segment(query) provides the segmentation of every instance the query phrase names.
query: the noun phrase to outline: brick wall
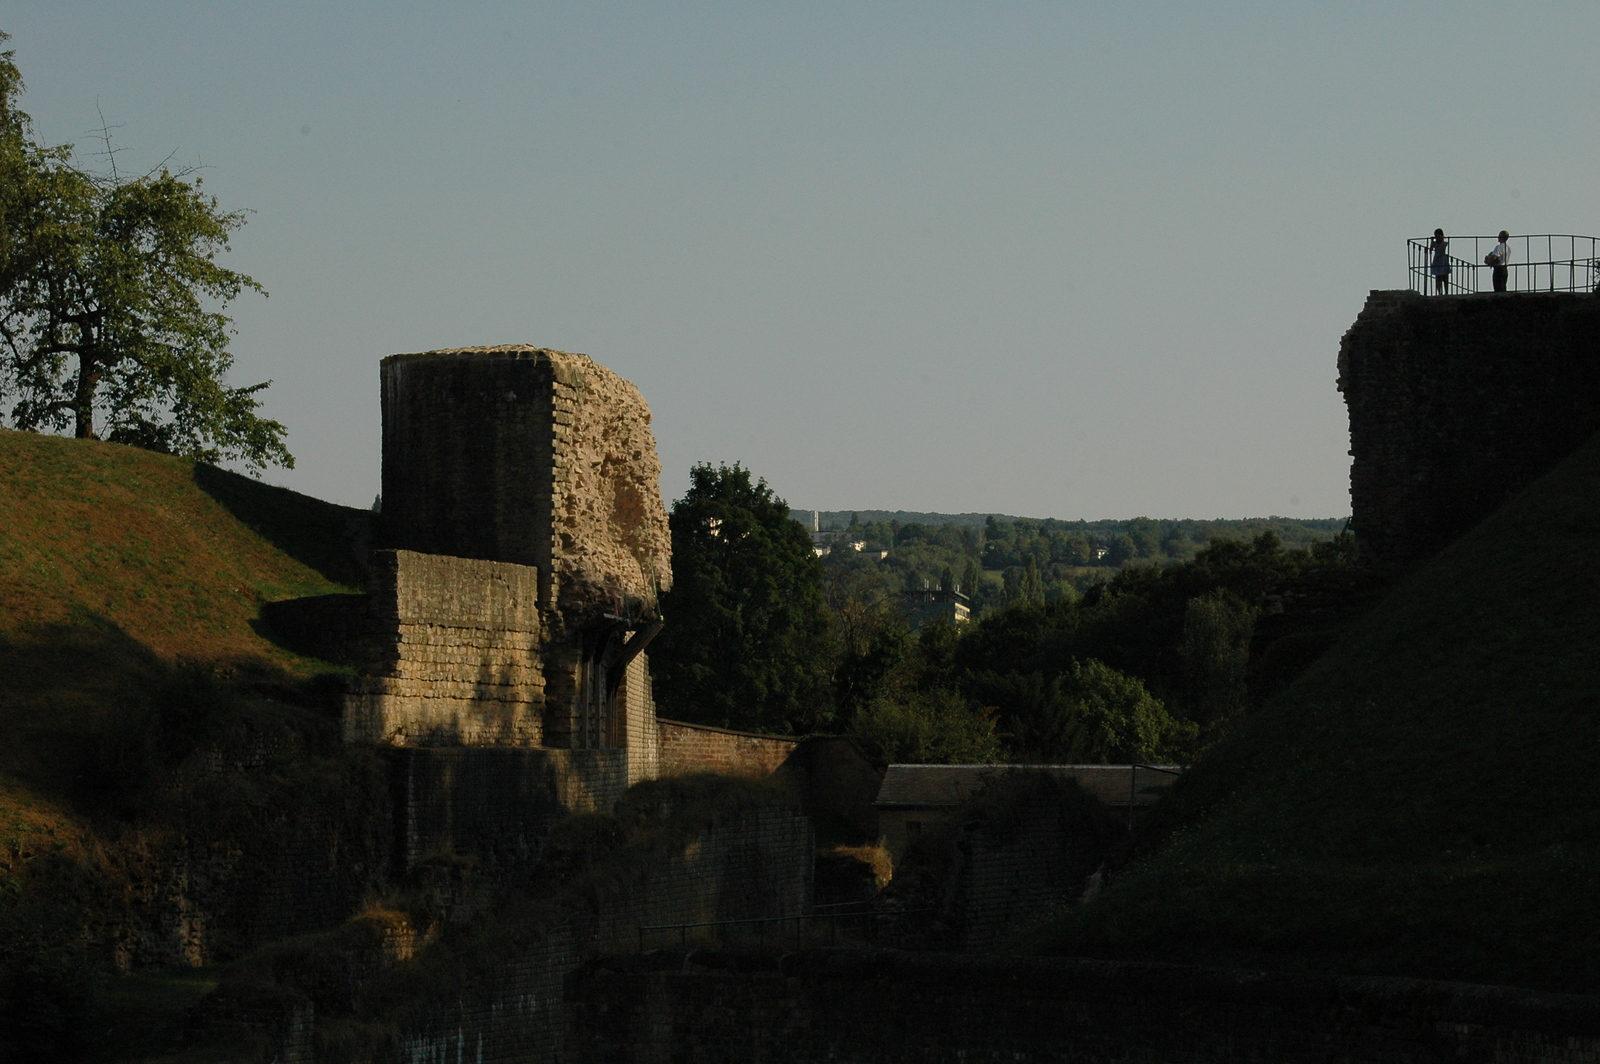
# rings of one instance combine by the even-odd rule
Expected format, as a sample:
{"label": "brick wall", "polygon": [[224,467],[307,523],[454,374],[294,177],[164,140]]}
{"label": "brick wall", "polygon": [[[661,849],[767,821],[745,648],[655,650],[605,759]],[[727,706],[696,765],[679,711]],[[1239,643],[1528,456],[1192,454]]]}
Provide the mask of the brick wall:
{"label": "brick wall", "polygon": [[878,816],[874,803],[883,779],[885,766],[870,759],[854,741],[843,737],[817,736],[802,740],[782,765],[782,772],[797,780],[813,815],[822,818],[835,828],[842,828],[866,840],[876,839],[879,833]]}
{"label": "brick wall", "polygon": [[1577,1064],[1600,1056],[1600,999],[1403,979],[1325,977],[1055,958],[815,950],[784,955],[676,953],[597,959],[568,979],[566,1060],[599,1064],[691,1060],[699,1064],[782,1064],[834,1060],[865,1064],[1064,1060],[1129,1064],[1223,1061],[1325,1062],[1503,1060],[1540,1064]]}
{"label": "brick wall", "polygon": [[774,772],[794,753],[799,740],[763,735],[663,719],[658,719],[659,773],[664,776],[706,772],[735,775],[768,775]]}
{"label": "brick wall", "polygon": [[[639,947],[639,927],[802,915],[810,905],[815,846],[809,819],[797,812],[782,808],[758,809],[710,829],[680,851],[667,855],[626,888],[596,900],[596,943],[603,950],[622,950]],[[674,931],[646,932],[645,948],[676,940]]]}
{"label": "brick wall", "polygon": [[346,741],[403,745],[487,745],[538,746],[543,741],[544,677],[541,667],[538,570],[522,565],[392,550],[372,552],[369,601],[369,626],[354,654],[363,670],[352,682],[346,704],[345,733]]}
{"label": "brick wall", "polygon": [[616,740],[625,746],[627,753],[627,781],[629,785],[645,780],[657,778],[660,774],[659,731],[647,654],[641,652],[629,662],[617,693],[612,711],[619,719],[621,733]]}
{"label": "brick wall", "polygon": [[1519,294],[1431,298],[1407,292],[1374,291],[1340,345],[1338,382],[1348,405],[1351,432],[1353,529],[1367,558],[1382,565],[1425,557],[1466,531],[1600,430],[1600,300],[1588,294]]}

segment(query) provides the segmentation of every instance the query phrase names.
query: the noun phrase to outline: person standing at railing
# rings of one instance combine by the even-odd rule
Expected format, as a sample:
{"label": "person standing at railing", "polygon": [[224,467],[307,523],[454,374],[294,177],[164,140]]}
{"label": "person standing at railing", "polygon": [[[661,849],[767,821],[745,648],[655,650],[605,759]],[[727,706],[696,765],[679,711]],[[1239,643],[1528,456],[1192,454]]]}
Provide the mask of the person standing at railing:
{"label": "person standing at railing", "polygon": [[1442,229],[1436,229],[1431,244],[1431,263],[1428,271],[1434,279],[1436,294],[1445,295],[1451,270],[1448,257],[1448,243]]}
{"label": "person standing at railing", "polygon": [[1498,235],[1499,241],[1494,248],[1485,258],[1485,264],[1492,267],[1493,291],[1499,293],[1507,291],[1508,267],[1510,253],[1508,245],[1509,233],[1503,230]]}

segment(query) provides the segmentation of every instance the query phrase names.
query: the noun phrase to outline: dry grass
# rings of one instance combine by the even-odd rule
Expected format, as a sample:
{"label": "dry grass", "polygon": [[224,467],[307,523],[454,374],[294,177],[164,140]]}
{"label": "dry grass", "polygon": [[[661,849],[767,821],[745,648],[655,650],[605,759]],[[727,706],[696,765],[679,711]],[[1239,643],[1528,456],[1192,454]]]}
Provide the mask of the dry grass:
{"label": "dry grass", "polygon": [[871,845],[849,846],[835,846],[823,852],[855,860],[871,868],[876,886],[881,890],[893,879],[894,869],[892,857],[886,846],[881,843]]}

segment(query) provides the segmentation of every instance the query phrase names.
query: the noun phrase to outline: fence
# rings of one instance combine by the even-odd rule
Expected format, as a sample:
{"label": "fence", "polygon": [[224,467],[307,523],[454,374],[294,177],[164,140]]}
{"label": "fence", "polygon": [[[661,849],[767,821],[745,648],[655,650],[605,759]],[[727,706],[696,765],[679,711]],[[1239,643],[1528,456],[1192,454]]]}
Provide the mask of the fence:
{"label": "fence", "polygon": [[[1510,253],[1507,290],[1514,292],[1587,292],[1600,290],[1600,238],[1568,234],[1532,234],[1511,237],[1507,242]],[[1492,290],[1492,268],[1482,263],[1499,241],[1497,236],[1457,236],[1447,238],[1447,258],[1450,268],[1443,294],[1438,292],[1431,270],[1433,257],[1431,237],[1407,240],[1408,266],[1411,290],[1424,294],[1462,295]]]}

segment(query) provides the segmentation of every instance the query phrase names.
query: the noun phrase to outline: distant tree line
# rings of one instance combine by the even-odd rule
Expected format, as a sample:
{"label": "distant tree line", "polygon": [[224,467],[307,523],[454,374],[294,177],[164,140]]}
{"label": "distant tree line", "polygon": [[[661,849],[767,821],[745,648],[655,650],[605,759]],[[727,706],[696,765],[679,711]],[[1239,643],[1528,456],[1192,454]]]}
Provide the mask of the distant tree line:
{"label": "distant tree line", "polygon": [[[695,467],[689,493],[672,508],[675,586],[662,602],[668,625],[651,649],[661,714],[752,731],[849,733],[891,760],[945,762],[1010,760],[1044,762],[1188,761],[1215,740],[1265,692],[1252,658],[1252,640],[1270,592],[1315,570],[1343,568],[1353,560],[1353,538],[1335,522],[1212,522],[1137,520],[1119,523],[1119,562],[1088,523],[990,519],[984,526],[852,521],[835,550],[820,559],[782,500],[741,466]],[[977,619],[963,626],[943,620],[914,631],[901,605],[904,592],[929,587],[969,593]],[[883,559],[850,549],[851,540],[891,554]],[[1274,525],[1307,545],[1287,547]],[[1251,532],[1249,539],[1224,536],[1225,529]]]}
{"label": "distant tree line", "polygon": [[[1305,550],[1334,538],[1343,530],[1343,519],[1305,520],[1277,518],[1213,521],[1136,518],[1125,521],[1064,521],[989,516],[982,525],[952,521],[939,525],[851,519],[841,533],[838,544],[824,559],[826,569],[878,567],[892,590],[959,589],[979,612],[1022,602],[1054,602],[1072,599],[1131,564],[1165,566],[1192,559],[1212,541],[1249,540],[1270,533],[1290,550]],[[851,549],[852,543],[863,543],[868,558]],[[879,563],[874,555],[885,549],[890,554]]]}

